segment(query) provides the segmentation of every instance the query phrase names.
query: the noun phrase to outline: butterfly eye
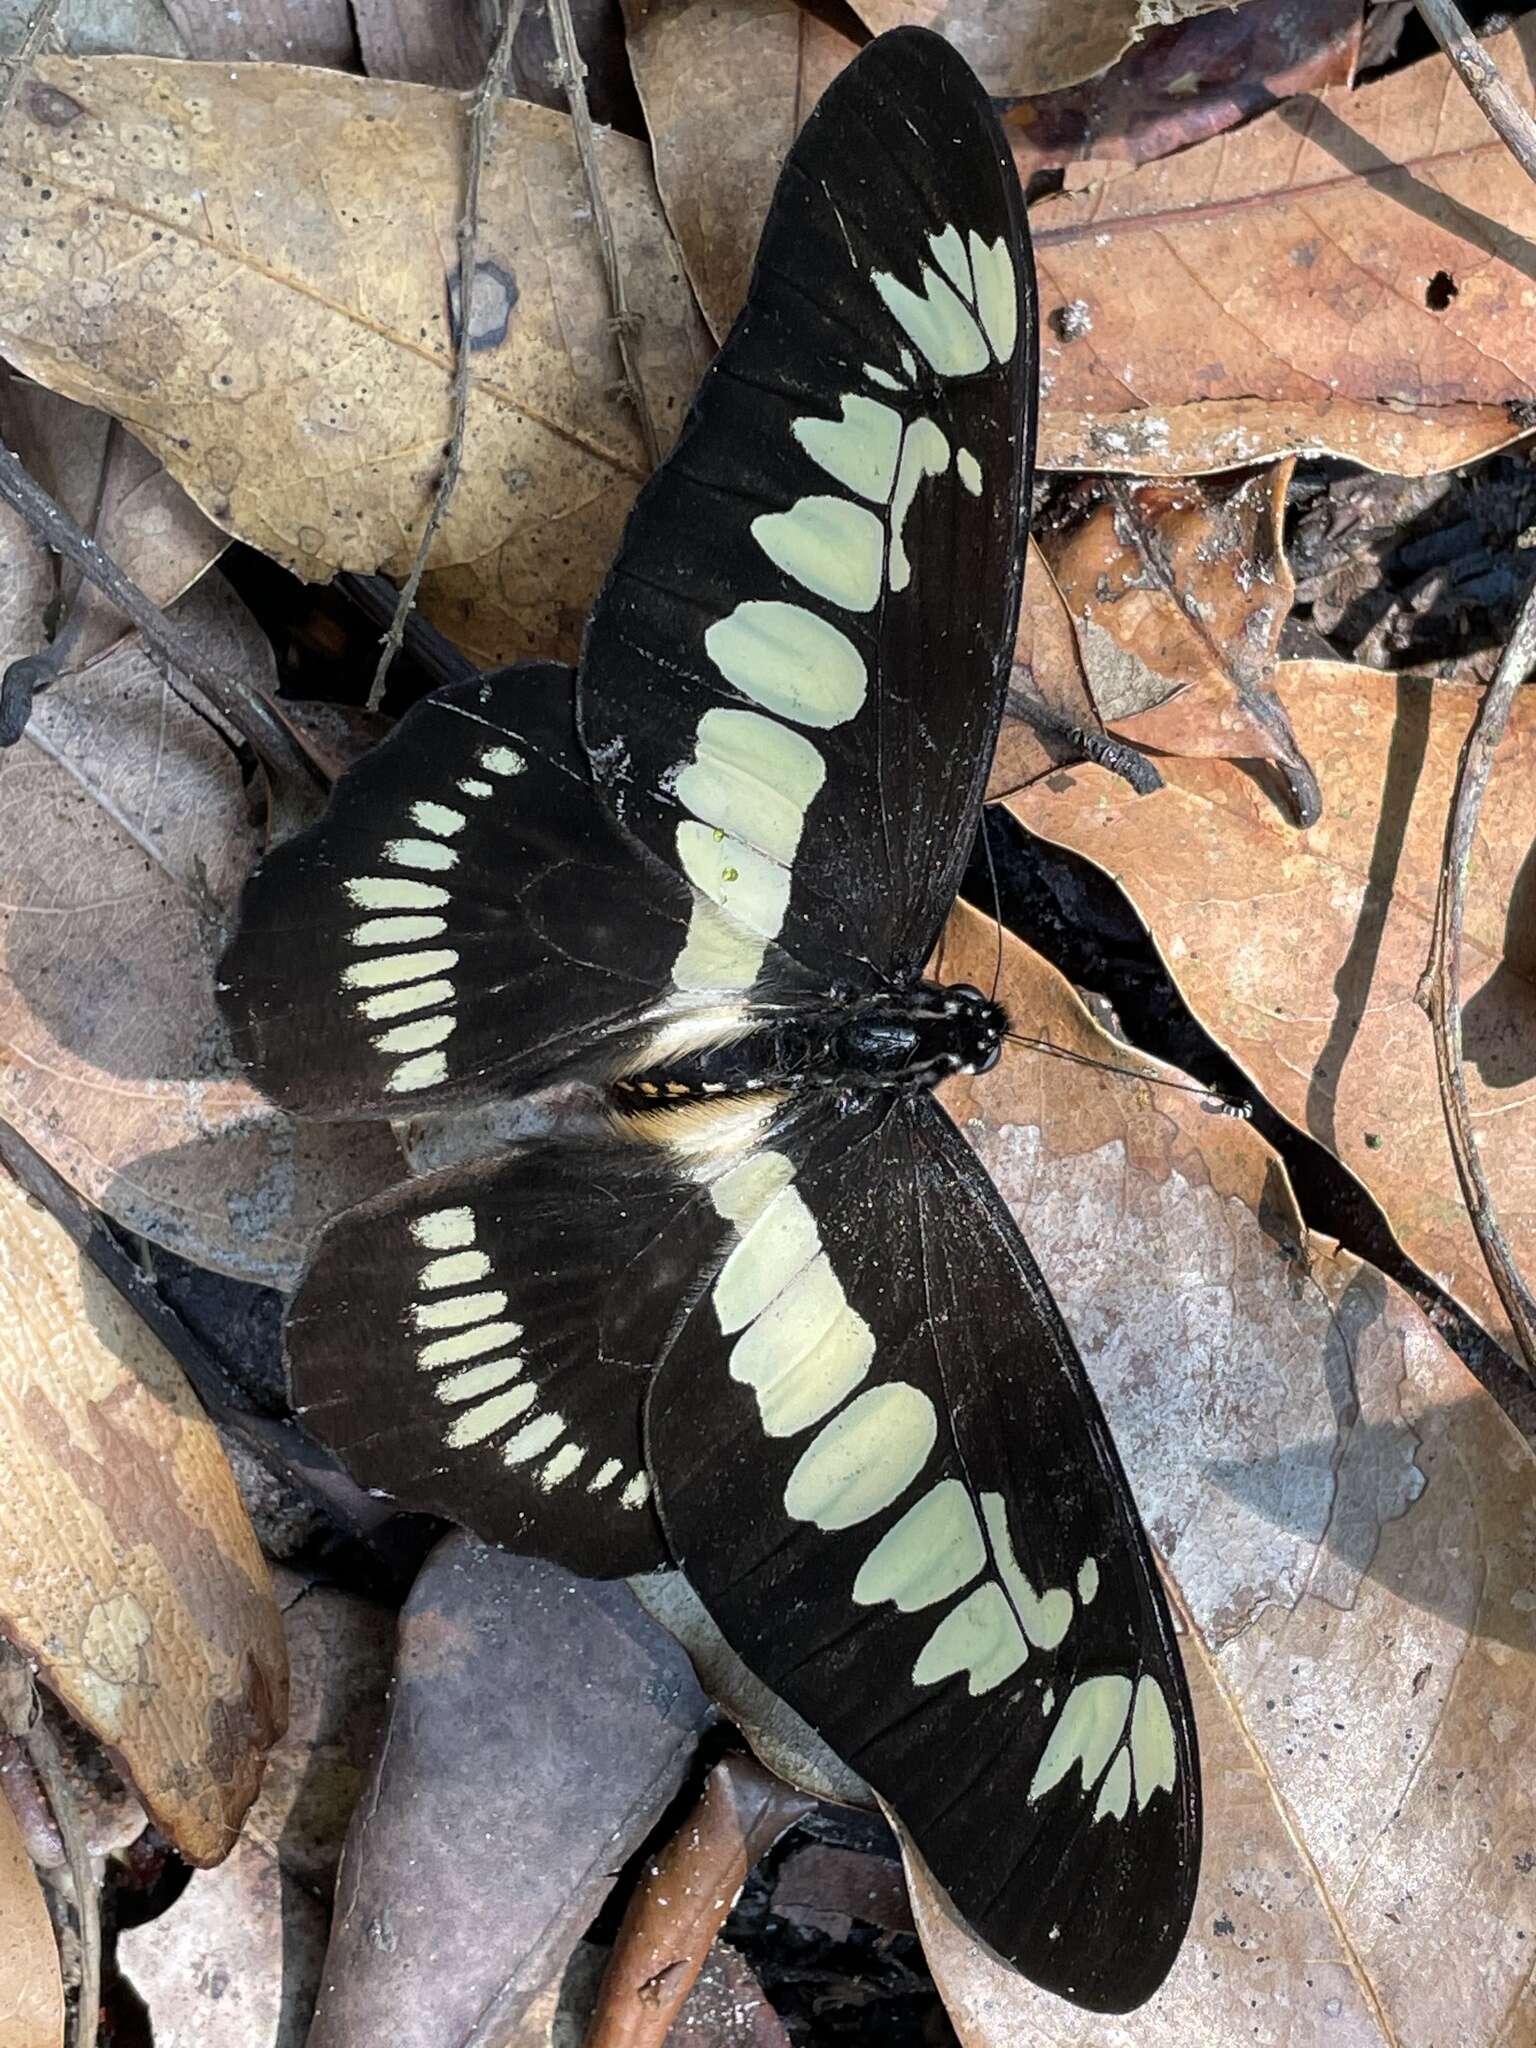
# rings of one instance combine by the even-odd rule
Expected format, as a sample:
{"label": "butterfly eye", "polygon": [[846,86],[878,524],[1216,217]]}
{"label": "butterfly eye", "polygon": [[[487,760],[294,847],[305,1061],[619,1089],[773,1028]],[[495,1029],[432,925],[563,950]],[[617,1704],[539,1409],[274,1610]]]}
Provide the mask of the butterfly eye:
{"label": "butterfly eye", "polygon": [[979,1074],[985,1074],[994,1068],[1001,1056],[1001,1042],[994,1042],[987,1050],[980,1055],[974,1064],[974,1071]]}
{"label": "butterfly eye", "polygon": [[984,1000],[981,990],[970,984],[953,984],[945,992],[950,999],[980,1002]]}

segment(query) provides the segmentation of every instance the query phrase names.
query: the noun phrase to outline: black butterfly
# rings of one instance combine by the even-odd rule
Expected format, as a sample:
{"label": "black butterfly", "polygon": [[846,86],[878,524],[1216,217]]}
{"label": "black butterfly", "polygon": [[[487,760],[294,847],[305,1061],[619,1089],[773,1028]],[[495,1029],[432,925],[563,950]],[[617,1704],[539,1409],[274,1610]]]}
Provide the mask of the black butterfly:
{"label": "black butterfly", "polygon": [[930,1088],[997,1059],[1005,1019],[977,990],[922,980],[974,837],[1010,665],[1027,517],[1037,363],[1035,295],[1018,180],[989,104],[965,64],[935,35],[904,29],[877,39],[831,87],[787,158],[745,309],[706,379],[675,451],[641,494],[589,627],[578,672],[528,665],[438,691],[342,782],[322,823],[274,852],[249,884],[223,995],[239,1051],[270,1095],[304,1114],[401,1116],[582,1076],[603,1091],[603,1124],[413,1183],[340,1218],[322,1238],[288,1322],[296,1399],[363,1482],[590,1575],[680,1565],[744,1661],[886,1798],[957,1911],[992,1949],[1040,1983],[1094,2009],[1130,2009],[1163,1980],[1188,1924],[1199,1852],[1194,1725],[1169,1621],[1127,1484],[1070,1337],[1008,1212]]}

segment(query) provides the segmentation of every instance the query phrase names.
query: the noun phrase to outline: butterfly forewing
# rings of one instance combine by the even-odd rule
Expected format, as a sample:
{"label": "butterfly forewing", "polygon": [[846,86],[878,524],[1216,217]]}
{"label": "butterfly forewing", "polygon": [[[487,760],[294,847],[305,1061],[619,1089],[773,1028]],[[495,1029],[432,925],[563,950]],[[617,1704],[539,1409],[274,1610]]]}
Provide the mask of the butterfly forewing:
{"label": "butterfly forewing", "polygon": [[749,987],[770,939],[828,984],[852,988],[908,978],[924,960],[951,902],[973,833],[1010,662],[1027,511],[1036,355],[1033,289],[1018,181],[988,105],[962,60],[934,37],[904,31],[882,38],[830,88],[792,149],[770,213],[747,305],[706,379],[676,451],[641,496],[592,619],[580,666],[579,718],[602,790],[624,823],[683,872],[736,936],[737,979]]}
{"label": "butterfly forewing", "polygon": [[1093,1394],[1051,1298],[1000,1199],[943,1112],[926,1096],[869,1100],[843,1118],[795,1121],[711,1186],[713,1203],[732,1224],[732,1249],[666,1357],[648,1399],[647,1450],[669,1546],[738,1654],[891,1803],[939,1884],[986,1943],[1040,1983],[1099,2010],[1137,2005],[1164,1977],[1191,1913],[1199,1831],[1193,1722],[1166,1610],[1124,1478]]}

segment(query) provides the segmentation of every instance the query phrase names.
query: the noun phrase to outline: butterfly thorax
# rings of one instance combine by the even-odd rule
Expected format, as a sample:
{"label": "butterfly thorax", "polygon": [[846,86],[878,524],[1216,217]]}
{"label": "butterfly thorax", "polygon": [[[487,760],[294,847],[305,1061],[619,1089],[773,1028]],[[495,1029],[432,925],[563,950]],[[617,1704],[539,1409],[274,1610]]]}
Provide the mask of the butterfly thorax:
{"label": "butterfly thorax", "polygon": [[728,1043],[672,1051],[664,1063],[649,1063],[619,1077],[613,1085],[624,1104],[653,1106],[762,1090],[785,1091],[816,1087],[886,1089],[905,1093],[932,1087],[954,1073],[987,1071],[997,1060],[1008,1021],[1002,1007],[966,983],[945,988],[925,980],[905,991],[845,999],[830,998],[822,1005],[761,1016]]}

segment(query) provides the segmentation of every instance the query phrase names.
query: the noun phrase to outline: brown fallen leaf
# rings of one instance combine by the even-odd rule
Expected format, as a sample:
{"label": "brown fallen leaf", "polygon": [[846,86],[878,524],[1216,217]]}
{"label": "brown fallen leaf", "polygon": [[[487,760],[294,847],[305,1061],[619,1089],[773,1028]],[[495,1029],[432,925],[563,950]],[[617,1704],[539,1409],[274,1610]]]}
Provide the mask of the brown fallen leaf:
{"label": "brown fallen leaf", "polygon": [[975,69],[992,96],[1009,97],[1049,92],[1080,82],[1107,68],[1147,29],[1195,15],[1223,0],[1079,0],[1067,7],[1058,0],[857,0],[856,13],[877,33],[909,22],[940,29]]}
{"label": "brown fallen leaf", "polygon": [[1010,688],[987,789],[988,800],[1004,798],[1057,767],[1084,758],[1075,735],[1085,729],[1102,730],[1070,610],[1043,550],[1030,538]]}
{"label": "brown fallen leaf", "polygon": [[[477,88],[485,72],[495,39],[498,11],[483,0],[349,0],[365,70],[371,75],[463,90]],[[568,0],[578,50],[587,68],[585,89],[593,121],[637,132],[633,84],[626,64],[619,0]],[[508,68],[508,92],[521,99],[566,112],[565,92],[555,72],[555,50],[547,6],[526,6],[515,33]]]}
{"label": "brown fallen leaf", "polygon": [[[1035,1990],[979,1953],[915,1876],[919,1923],[936,1977],[966,2048],[1165,2048],[1269,2041],[1290,2048],[1396,2048],[1454,2039],[1475,2048],[1507,2048],[1536,2034],[1527,1868],[1536,1847],[1536,1633],[1529,1591],[1536,1456],[1395,1285],[1300,1227],[1280,1161],[1248,1124],[1207,1113],[1197,1098],[1013,1049],[993,1073],[945,1093],[1018,1219],[1080,1344],[1171,1587],[1200,1724],[1207,1811],[1206,1854],[1192,1932],[1165,1988],[1131,2019],[1106,2024]],[[1156,1066],[1099,1033],[1054,971],[1010,939],[1001,989],[1014,1016],[1064,1046],[1154,1073]],[[995,931],[973,913],[960,914],[945,941],[945,978],[991,974]]]}
{"label": "brown fallen leaf", "polygon": [[368,1787],[349,1834],[337,1890],[337,1911],[309,2048],[453,2048],[530,2039],[523,2022],[555,1983],[627,1857],[638,1848],[678,1790],[708,1710],[681,1651],[643,1615],[625,1587],[582,1582],[550,1565],[509,1555],[457,1533],[434,1548],[402,1613],[388,1717]]}
{"label": "brown fallen leaf", "polygon": [[[1087,188],[1044,200],[1032,214],[1044,320],[1041,460],[1046,467],[1166,475],[1230,468],[1305,448],[1404,474],[1457,466],[1528,431],[1527,411],[1536,395],[1536,295],[1530,291],[1530,238],[1536,230],[1536,191],[1438,54],[1359,88],[1336,87],[1280,106],[1240,130]],[[1528,105],[1536,26],[1530,19],[1489,43],[1489,52]]]}
{"label": "brown fallen leaf", "polygon": [[[37,381],[125,419],[215,522],[312,580],[348,568],[404,575],[433,496],[450,423],[450,293],[463,173],[466,103],[452,94],[282,65],[194,65],[107,58],[42,61],[0,139],[0,345]],[[484,181],[463,475],[437,539],[423,596],[426,612],[484,666],[516,654],[570,654],[645,467],[638,427],[627,409],[588,197],[566,118],[508,99],[501,104]],[[639,333],[639,361],[652,415],[670,444],[708,353],[640,143],[605,132],[597,154]]]}
{"label": "brown fallen leaf", "polygon": [[0,2048],[62,2048],[64,2036],[64,1996],[58,1951],[49,1913],[22,1836],[8,1804],[0,1798]]}
{"label": "brown fallen leaf", "polygon": [[1143,162],[1165,155],[1233,127],[1281,99],[1350,80],[1360,39],[1361,9],[1357,0],[1249,0],[1249,4],[1207,13],[1148,30],[1108,70],[1082,84],[1020,100],[1006,110],[1005,121],[1022,176],[1085,159]]}
{"label": "brown fallen leaf", "polygon": [[[0,1114],[81,1193],[127,1226],[199,1262],[270,1284],[291,1280],[322,1216],[399,1176],[399,1150],[386,1128],[296,1125],[270,1108],[230,1066],[213,1000],[214,963],[259,837],[236,756],[216,726],[177,697],[141,650],[128,645],[38,699],[25,738],[0,756],[0,865],[8,881],[0,911]],[[227,669],[271,681],[268,644],[226,588],[194,590],[176,612]]]}
{"label": "brown fallen leaf", "polygon": [[[1218,762],[1167,762],[1167,789],[1139,801],[1094,768],[1036,784],[1011,802],[1022,823],[1109,871],[1130,897],[1191,1008],[1282,1114],[1333,1150],[1378,1199],[1403,1249],[1506,1344],[1510,1336],[1463,1205],[1444,1128],[1428,1021],[1417,1004],[1458,752],[1474,711],[1477,692],[1333,663],[1283,663],[1276,690],[1323,787],[1323,819],[1298,835],[1255,781]],[[1528,1271],[1536,1264],[1536,981],[1528,936],[1521,932],[1536,825],[1536,697],[1519,698],[1481,821],[1469,892],[1463,986],[1468,1005],[1467,1076],[1480,1148],[1508,1238]]]}
{"label": "brown fallen leaf", "polygon": [[275,1576],[291,1670],[289,1727],[270,1754],[260,1791],[233,1855],[215,1871],[198,1873],[161,1916],[119,1934],[118,1967],[148,2010],[156,2043],[195,2043],[197,2048],[301,2048],[319,1988],[334,1880],[344,1837],[380,1732],[393,1643],[393,1616],[362,1601],[280,1571]]}
{"label": "brown fallen leaf", "polygon": [[711,1770],[697,1803],[640,1877],[616,1936],[584,2048],[663,2048],[756,1861],[817,1803],[747,1756],[727,1755]]}
{"label": "brown fallen leaf", "polygon": [[1098,718],[1135,745],[1170,754],[1272,760],[1286,777],[1298,817],[1309,823],[1317,816],[1317,784],[1269,684],[1295,588],[1281,539],[1293,458],[1287,458],[1258,473],[1231,478],[1127,486],[1111,481],[1086,517],[1069,532],[1047,535],[1043,547],[1071,618]]}
{"label": "brown fallen leaf", "polygon": [[[63,399],[39,385],[13,382],[6,391],[3,405],[4,439],[43,486],[158,606],[171,605],[212,565],[228,544],[227,537],[206,518],[150,451],[106,415]],[[95,586],[73,572],[64,573],[60,618],[51,645],[68,635],[61,652],[63,673],[79,672],[121,642],[132,628]]]}
{"label": "brown fallen leaf", "polygon": [[658,188],[701,309],[717,341],[723,340],[744,299],[760,228],[787,149],[822,92],[855,53],[854,44],[791,0],[626,0],[627,46],[654,155]]}
{"label": "brown fallen leaf", "polygon": [[776,1916],[823,1934],[836,1943],[846,1941],[856,1920],[888,1932],[913,1932],[913,1921],[907,1888],[900,1866],[887,1857],[812,1841],[795,1849],[781,1864],[774,1883],[771,1908]]}
{"label": "brown fallen leaf", "polygon": [[349,0],[241,0],[234,6],[209,6],[206,0],[159,0],[180,35],[187,57],[226,60],[269,60],[315,66],[346,66],[355,60],[355,39]]}
{"label": "brown fallen leaf", "polygon": [[63,1229],[8,1178],[0,1183],[0,1319],[8,1368],[0,1384],[0,1630],[36,1662],[44,1681],[117,1759],[157,1825],[190,1862],[211,1865],[227,1854],[257,1790],[264,1755],[285,1724],[286,1670],[281,1629],[265,1566],[216,1435],[170,1356],[121,1299],[84,1263]]}

